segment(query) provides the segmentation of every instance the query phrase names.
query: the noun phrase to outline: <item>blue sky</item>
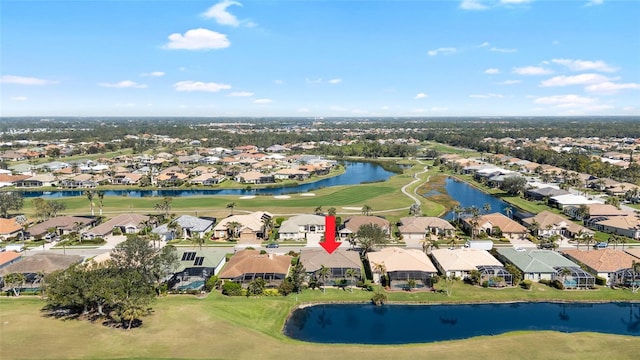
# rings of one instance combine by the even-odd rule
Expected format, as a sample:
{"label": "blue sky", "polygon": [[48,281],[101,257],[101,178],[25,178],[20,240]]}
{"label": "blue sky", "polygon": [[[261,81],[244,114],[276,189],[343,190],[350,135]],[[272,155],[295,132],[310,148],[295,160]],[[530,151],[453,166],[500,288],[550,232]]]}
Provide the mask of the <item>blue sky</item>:
{"label": "blue sky", "polygon": [[234,1],[33,1],[2,0],[0,7],[0,116],[371,116],[471,116],[640,115],[640,2],[607,0],[535,1],[531,0],[395,1],[278,1],[274,0]]}

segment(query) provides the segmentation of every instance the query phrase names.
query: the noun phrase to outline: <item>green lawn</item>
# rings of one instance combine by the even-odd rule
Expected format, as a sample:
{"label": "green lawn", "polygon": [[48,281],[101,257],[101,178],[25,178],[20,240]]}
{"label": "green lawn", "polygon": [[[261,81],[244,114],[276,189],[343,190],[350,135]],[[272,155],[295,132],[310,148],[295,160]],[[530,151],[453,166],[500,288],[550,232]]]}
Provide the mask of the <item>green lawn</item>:
{"label": "green lawn", "polygon": [[[153,307],[153,314],[145,318],[142,328],[129,331],[108,328],[96,323],[79,320],[60,320],[44,317],[40,310],[44,303],[36,297],[19,299],[0,298],[2,335],[0,339],[0,358],[5,359],[57,359],[62,358],[105,359],[124,358],[281,359],[299,358],[312,359],[419,359],[426,357],[437,359],[552,359],[637,359],[638,337],[590,333],[569,334],[554,332],[519,332],[461,340],[421,344],[383,346],[309,343],[289,339],[280,332],[289,312],[299,303],[323,301],[355,301],[368,302],[372,293],[359,290],[352,292],[330,289],[324,294],[319,290],[302,292],[299,296],[251,298],[241,297],[229,298],[216,293],[203,298],[184,295],[160,298]],[[441,294],[412,293],[402,292],[389,294],[390,299],[398,301],[440,302],[449,301],[571,299],[587,300],[631,297],[629,291],[592,291],[562,292],[545,287],[536,287],[531,291],[516,289],[497,290],[476,288],[457,283],[451,298]]]}

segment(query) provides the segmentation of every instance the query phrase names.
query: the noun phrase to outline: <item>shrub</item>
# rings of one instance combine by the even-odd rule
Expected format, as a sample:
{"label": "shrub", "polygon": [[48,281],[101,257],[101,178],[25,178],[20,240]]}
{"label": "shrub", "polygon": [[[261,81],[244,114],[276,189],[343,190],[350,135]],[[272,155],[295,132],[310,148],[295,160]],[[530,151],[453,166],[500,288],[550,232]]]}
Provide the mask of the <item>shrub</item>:
{"label": "shrub", "polygon": [[233,282],[225,282],[222,287],[222,292],[224,295],[231,296],[241,296],[243,291],[242,290],[241,284]]}
{"label": "shrub", "polygon": [[556,279],[552,281],[551,281],[549,285],[557,289],[561,290],[565,289],[565,287],[561,280]]}
{"label": "shrub", "polygon": [[209,278],[205,284],[205,288],[204,286],[205,291],[209,292],[215,289],[219,288],[221,280],[216,276],[214,275]]}
{"label": "shrub", "polygon": [[260,251],[261,256],[262,255],[267,254],[267,251],[263,249],[261,250]]}
{"label": "shrub", "polygon": [[547,279],[543,279],[539,280],[539,283],[546,285],[550,285],[550,283],[551,281]]}
{"label": "shrub", "polygon": [[607,279],[599,276],[596,276],[595,279],[596,286],[597,285],[603,286],[606,285]]}
{"label": "shrub", "polygon": [[522,288],[526,290],[530,290],[532,288],[533,282],[532,280],[526,279],[527,280],[523,280],[520,284]]}
{"label": "shrub", "polygon": [[280,295],[285,296],[286,296],[293,292],[294,288],[294,286],[291,281],[289,281],[285,280],[285,281],[281,283],[277,290]]}
{"label": "shrub", "polygon": [[272,297],[275,296],[279,296],[281,295],[278,289],[272,288],[274,289],[265,289],[263,293],[263,296],[268,296]]}
{"label": "shrub", "polygon": [[489,282],[487,281],[483,281],[482,283],[482,287],[487,288],[489,287]]}
{"label": "shrub", "polygon": [[373,295],[372,299],[371,299],[373,304],[378,306],[383,305],[386,301],[387,303],[387,295],[383,293],[377,293]]}

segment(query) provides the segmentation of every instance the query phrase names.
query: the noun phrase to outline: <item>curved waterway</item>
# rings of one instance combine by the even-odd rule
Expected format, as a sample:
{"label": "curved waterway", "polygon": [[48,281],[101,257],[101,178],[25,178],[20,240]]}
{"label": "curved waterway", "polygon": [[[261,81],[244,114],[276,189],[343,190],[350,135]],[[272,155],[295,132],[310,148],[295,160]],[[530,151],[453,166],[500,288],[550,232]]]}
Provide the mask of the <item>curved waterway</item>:
{"label": "curved waterway", "polygon": [[284,334],[298,340],[323,343],[377,344],[396,344],[419,343],[469,338],[479,336],[495,335],[515,331],[536,331],[549,330],[563,332],[595,332],[636,336],[640,336],[640,303],[502,303],[494,304],[416,305],[390,305],[380,306],[357,304],[336,304],[316,305],[297,309],[291,314],[284,327]]}
{"label": "curved waterway", "polygon": [[[187,189],[183,188],[177,189],[146,190],[105,190],[105,196],[151,197],[174,197],[220,195],[278,195],[307,192],[327,187],[346,185],[354,185],[369,182],[387,181],[394,173],[386,170],[379,165],[374,163],[362,162],[345,162],[345,172],[337,176],[327,178],[314,182],[288,187],[260,188],[248,190],[246,189]],[[62,190],[49,192],[37,191],[32,191],[24,192],[24,197],[33,197],[54,198],[84,196],[84,190]]]}
{"label": "curved waterway", "polygon": [[[509,204],[491,195],[485,193],[470,185],[465,182],[450,178],[446,178],[445,188],[449,196],[458,202],[463,209],[468,207],[475,206],[482,212],[484,204],[489,204],[491,207],[490,213],[498,212],[505,214],[504,209],[510,206]],[[455,218],[454,211],[449,212],[442,217],[447,220],[451,220]]]}

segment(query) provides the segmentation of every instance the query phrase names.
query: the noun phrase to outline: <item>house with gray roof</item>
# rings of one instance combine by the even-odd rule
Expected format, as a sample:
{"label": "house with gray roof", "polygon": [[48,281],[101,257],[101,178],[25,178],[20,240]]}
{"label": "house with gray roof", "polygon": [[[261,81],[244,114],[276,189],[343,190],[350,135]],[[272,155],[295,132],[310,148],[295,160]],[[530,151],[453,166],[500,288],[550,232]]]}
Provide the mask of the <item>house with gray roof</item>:
{"label": "house with gray roof", "polygon": [[89,230],[81,235],[85,238],[90,239],[98,237],[104,237],[111,234],[117,227],[122,234],[133,234],[137,233],[144,228],[144,223],[149,221],[150,217],[145,215],[135,214],[121,214]]}
{"label": "house with gray roof", "polygon": [[560,274],[560,270],[564,268],[570,269],[582,276],[595,280],[593,276],[581,270],[579,265],[568,259],[557,252],[549,250],[530,250],[510,248],[497,248],[498,259],[506,263],[510,263],[517,267],[523,274],[525,279],[531,280],[537,282],[543,279],[548,280],[553,280],[561,278]]}
{"label": "house with gray roof", "polygon": [[295,240],[299,241],[310,240],[319,241],[325,231],[325,217],[323,216],[308,214],[294,216],[282,222],[278,232],[279,234],[279,239],[284,240]]}
{"label": "house with gray roof", "polygon": [[215,222],[215,218],[214,220],[196,217],[189,215],[182,215],[174,220],[182,231],[182,234],[175,234],[174,230],[170,229],[168,223],[159,226],[152,230],[153,232],[158,234],[163,241],[168,241],[178,237],[191,238],[197,237],[198,238],[203,238],[207,232],[212,231]]}
{"label": "house with gray roof", "polygon": [[219,274],[226,262],[226,249],[215,248],[195,249],[176,249],[179,263],[178,267],[169,280],[169,288],[180,290],[200,289],[211,276]]}
{"label": "house with gray roof", "polygon": [[[300,251],[300,261],[304,267],[308,275],[318,277],[318,272],[323,266],[330,269],[330,273],[327,279],[327,285],[335,285],[336,281],[341,279],[345,279],[354,281],[361,277],[363,265],[358,252],[341,249],[337,249],[330,254],[321,248],[317,249],[305,249]],[[351,268],[355,274],[355,279],[347,279],[346,273]]]}

